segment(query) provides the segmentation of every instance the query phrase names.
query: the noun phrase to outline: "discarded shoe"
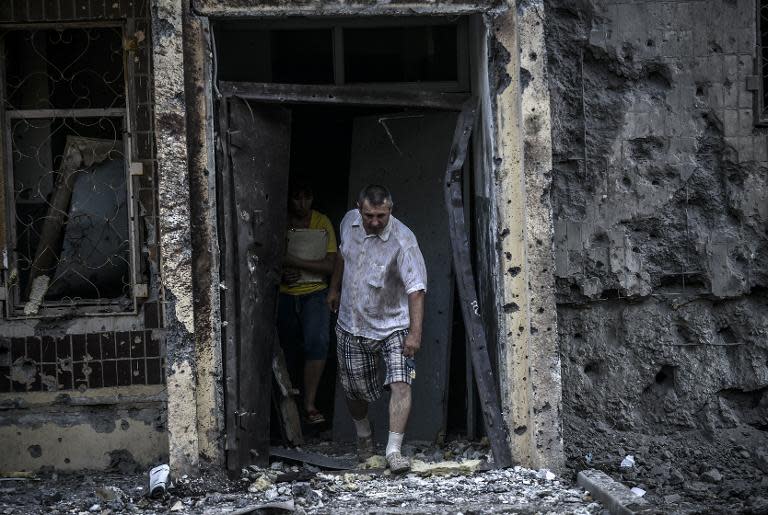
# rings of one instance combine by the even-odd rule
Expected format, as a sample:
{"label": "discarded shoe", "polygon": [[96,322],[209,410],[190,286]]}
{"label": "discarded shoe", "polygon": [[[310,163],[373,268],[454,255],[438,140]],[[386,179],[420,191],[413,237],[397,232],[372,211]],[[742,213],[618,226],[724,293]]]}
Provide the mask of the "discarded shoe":
{"label": "discarded shoe", "polygon": [[320,412],[316,410],[311,411],[307,412],[306,419],[307,424],[311,425],[320,424],[326,422],[324,415]]}
{"label": "discarded shoe", "polygon": [[357,437],[357,454],[359,462],[364,462],[374,455],[373,448],[374,445],[373,440],[373,434],[366,437]]}
{"label": "discarded shoe", "polygon": [[409,459],[405,457],[399,452],[393,452],[386,456],[387,462],[392,473],[401,473],[410,470],[411,466]]}

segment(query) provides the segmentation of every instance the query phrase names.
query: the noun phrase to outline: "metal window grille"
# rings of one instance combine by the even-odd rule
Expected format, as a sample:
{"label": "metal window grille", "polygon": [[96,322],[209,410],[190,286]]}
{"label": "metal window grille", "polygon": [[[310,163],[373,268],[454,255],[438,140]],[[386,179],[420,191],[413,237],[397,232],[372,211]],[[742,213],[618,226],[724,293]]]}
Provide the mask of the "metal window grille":
{"label": "metal window grille", "polygon": [[53,336],[0,339],[0,392],[16,392],[82,390],[91,388],[162,384],[165,380],[165,370],[163,342],[152,335],[152,330],[138,331],[125,331]]}
{"label": "metal window grille", "polygon": [[136,261],[133,190],[130,168],[129,119],[127,115],[124,38],[122,25],[86,25],[81,26],[8,30],[2,34],[4,62],[5,164],[6,168],[4,193],[9,210],[5,230],[12,251],[6,273],[8,315],[35,316],[75,311],[83,313],[117,313],[133,311]]}

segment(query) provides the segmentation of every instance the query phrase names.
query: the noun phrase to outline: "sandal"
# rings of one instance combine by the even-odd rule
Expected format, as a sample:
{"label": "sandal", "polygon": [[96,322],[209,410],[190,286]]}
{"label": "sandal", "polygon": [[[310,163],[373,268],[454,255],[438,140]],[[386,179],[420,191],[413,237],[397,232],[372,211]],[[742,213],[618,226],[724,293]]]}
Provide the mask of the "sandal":
{"label": "sandal", "polygon": [[306,420],[307,424],[313,425],[322,423],[326,422],[324,415],[320,412],[316,410],[312,410],[307,412],[306,416]]}

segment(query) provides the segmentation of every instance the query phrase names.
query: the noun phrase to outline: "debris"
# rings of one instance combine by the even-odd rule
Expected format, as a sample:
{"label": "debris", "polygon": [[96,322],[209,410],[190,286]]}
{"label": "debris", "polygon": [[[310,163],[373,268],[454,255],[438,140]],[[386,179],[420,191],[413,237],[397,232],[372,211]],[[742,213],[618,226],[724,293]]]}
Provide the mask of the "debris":
{"label": "debris", "polygon": [[273,484],[266,475],[261,475],[248,487],[248,491],[252,493],[258,492],[262,492],[266,491],[271,488]]}
{"label": "debris", "polygon": [[633,468],[635,464],[635,460],[633,455],[627,455],[622,461],[620,464],[621,469],[622,468]]}
{"label": "debris", "polygon": [[768,448],[762,447],[754,450],[754,460],[757,467],[765,473],[768,474]]}
{"label": "debris", "polygon": [[163,464],[152,468],[149,472],[149,496],[154,498],[159,497],[165,494],[169,477],[170,470],[169,465]]}
{"label": "debris", "polygon": [[95,490],[96,495],[100,498],[105,501],[111,501],[121,499],[124,495],[123,491],[116,487],[112,486],[105,487],[100,487]]}
{"label": "debris", "polygon": [[184,506],[181,500],[178,500],[170,509],[171,512],[175,512],[180,511],[184,509]]}
{"label": "debris", "polygon": [[18,481],[30,479],[34,479],[36,475],[32,472],[24,471],[12,471],[8,472],[0,472],[0,477],[4,480]]}
{"label": "debris", "polygon": [[593,497],[603,503],[608,510],[612,513],[632,513],[635,511],[647,506],[647,502],[622,484],[616,481],[602,471],[593,469],[580,471],[577,476],[577,484],[591,493]]}
{"label": "debris", "polygon": [[48,275],[39,275],[32,280],[30,289],[29,290],[28,302],[24,305],[24,315],[33,315],[38,313],[41,304],[48,289],[50,278]]}
{"label": "debris", "polygon": [[357,463],[351,459],[346,459],[336,458],[317,453],[304,451],[298,448],[293,449],[282,447],[270,447],[270,455],[296,461],[318,466],[325,469],[346,470],[354,468]]}
{"label": "debris", "polygon": [[386,459],[381,455],[374,455],[366,459],[358,468],[365,469],[382,469],[386,468],[387,464]]}
{"label": "debris", "polygon": [[230,512],[223,512],[222,515],[243,515],[254,514],[261,510],[280,510],[290,512],[296,511],[294,501],[292,500],[277,502],[271,502],[248,506],[247,507]]}
{"label": "debris", "polygon": [[444,461],[433,463],[426,463],[420,460],[414,460],[411,465],[411,472],[424,476],[435,476],[453,474],[462,474],[466,475],[473,474],[481,464],[481,460],[466,460],[461,462],[449,461]]}
{"label": "debris", "polygon": [[554,473],[547,469],[541,469],[537,472],[537,476],[539,479],[543,479],[547,481],[551,481],[551,480],[555,479],[556,475]]}
{"label": "debris", "polygon": [[642,497],[646,494],[646,490],[643,489],[638,487],[634,487],[630,489],[631,492],[638,497]]}
{"label": "debris", "polygon": [[714,468],[702,473],[700,477],[706,481],[712,483],[719,483],[723,479],[721,474],[718,469]]}

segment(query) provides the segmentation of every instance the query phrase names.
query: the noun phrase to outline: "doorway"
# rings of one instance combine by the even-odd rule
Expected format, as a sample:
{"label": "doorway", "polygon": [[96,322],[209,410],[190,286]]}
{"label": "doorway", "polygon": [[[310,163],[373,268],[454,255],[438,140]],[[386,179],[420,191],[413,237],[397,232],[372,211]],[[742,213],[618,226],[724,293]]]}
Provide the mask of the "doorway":
{"label": "doorway", "polygon": [[[315,199],[314,208],[328,216],[336,229],[345,212],[354,206],[357,192],[368,183],[381,183],[392,189],[395,205],[393,213],[415,232],[427,264],[429,278],[422,349],[417,357],[417,379],[414,385],[414,407],[407,432],[410,440],[434,441],[444,439],[448,430],[472,434],[474,394],[468,377],[462,317],[454,307],[454,285],[449,234],[443,196],[445,173],[463,93],[453,92],[424,92],[435,84],[424,83],[426,88],[368,87],[315,84],[331,80],[321,76],[313,65],[310,75],[286,78],[296,84],[244,81],[243,75],[229,76],[228,68],[220,69],[219,76],[241,79],[218,83],[224,96],[219,113],[220,134],[226,135],[220,159],[220,193],[223,276],[238,287],[223,296],[227,325],[224,329],[227,401],[227,449],[234,467],[250,462],[263,464],[268,457],[269,427],[270,349],[274,342],[274,305],[282,255],[288,180],[297,178],[312,185]],[[335,378],[334,340],[320,389],[318,407],[328,415],[334,440],[351,440],[354,432]],[[386,395],[371,408],[371,418],[376,427],[386,428]],[[262,41],[270,41],[273,70],[278,69],[274,35],[259,34]],[[259,75],[259,81],[275,75]]]}

